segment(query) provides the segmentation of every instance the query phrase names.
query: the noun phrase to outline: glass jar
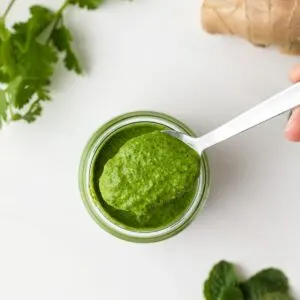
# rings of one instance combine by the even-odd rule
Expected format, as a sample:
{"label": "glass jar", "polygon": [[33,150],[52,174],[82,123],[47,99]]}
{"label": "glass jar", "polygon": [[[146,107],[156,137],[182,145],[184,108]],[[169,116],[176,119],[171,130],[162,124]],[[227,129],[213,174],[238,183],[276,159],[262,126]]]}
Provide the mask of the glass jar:
{"label": "glass jar", "polygon": [[208,159],[205,152],[201,157],[200,175],[198,179],[195,191],[188,206],[179,218],[162,228],[146,229],[129,228],[116,219],[112,217],[101,203],[101,194],[100,190],[96,192],[94,191],[93,177],[95,161],[100,155],[102,147],[119,131],[125,129],[129,126],[146,125],[155,125],[165,128],[182,132],[191,136],[195,136],[193,132],[184,124],[177,119],[161,113],[145,111],[138,111],[119,116],[106,123],[94,133],[88,142],[83,152],[80,163],[79,174],[79,185],[82,199],[87,210],[96,223],[109,233],[119,238],[129,241],[143,243],[157,242],[171,237],[180,232],[190,224],[197,214],[203,207],[208,197],[210,184],[210,176]]}

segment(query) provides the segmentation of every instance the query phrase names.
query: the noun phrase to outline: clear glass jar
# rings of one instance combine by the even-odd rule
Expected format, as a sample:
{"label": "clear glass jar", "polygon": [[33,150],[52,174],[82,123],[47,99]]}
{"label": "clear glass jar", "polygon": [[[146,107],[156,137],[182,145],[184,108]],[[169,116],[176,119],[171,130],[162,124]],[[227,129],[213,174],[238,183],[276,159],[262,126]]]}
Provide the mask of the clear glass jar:
{"label": "clear glass jar", "polygon": [[155,229],[142,229],[129,228],[110,216],[97,197],[91,188],[91,180],[93,176],[93,165],[95,160],[98,156],[99,149],[119,130],[131,126],[138,124],[150,124],[161,125],[170,129],[185,133],[191,136],[195,136],[193,132],[183,123],[167,115],[155,112],[143,111],[138,111],[119,116],[106,123],[94,133],[88,142],[83,152],[80,163],[79,174],[79,185],[82,199],[87,210],[96,223],[109,233],[119,238],[129,241],[143,243],[157,242],[171,237],[180,232],[190,224],[197,214],[203,207],[208,197],[210,184],[210,176],[208,159],[205,153],[201,156],[201,171],[197,182],[197,186],[189,205],[179,218],[172,223],[163,228]]}

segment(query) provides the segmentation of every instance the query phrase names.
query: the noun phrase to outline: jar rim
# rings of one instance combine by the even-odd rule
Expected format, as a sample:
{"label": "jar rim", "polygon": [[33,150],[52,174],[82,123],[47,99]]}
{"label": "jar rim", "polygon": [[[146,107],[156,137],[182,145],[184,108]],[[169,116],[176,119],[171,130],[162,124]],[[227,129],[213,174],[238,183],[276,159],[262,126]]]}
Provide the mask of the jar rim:
{"label": "jar rim", "polygon": [[210,183],[210,174],[209,170],[208,159],[205,152],[201,157],[200,175],[197,181],[197,185],[196,190],[190,204],[183,214],[176,220],[165,227],[157,229],[150,229],[147,231],[136,230],[125,228],[113,221],[113,218],[109,218],[105,215],[108,214],[103,207],[98,207],[93,196],[90,191],[90,182],[92,174],[92,168],[94,160],[97,156],[97,152],[112,134],[126,126],[139,123],[153,123],[165,126],[170,128],[190,135],[195,136],[191,129],[178,120],[165,114],[148,111],[139,111],[121,115],[114,118],[99,128],[92,136],[89,140],[83,152],[80,163],[79,174],[79,182],[82,199],[86,208],[95,221],[104,229],[110,233],[124,240],[139,242],[152,242],[162,240],[172,236],[178,233],[186,227],[193,219],[199,210],[202,210],[206,202],[208,196]]}

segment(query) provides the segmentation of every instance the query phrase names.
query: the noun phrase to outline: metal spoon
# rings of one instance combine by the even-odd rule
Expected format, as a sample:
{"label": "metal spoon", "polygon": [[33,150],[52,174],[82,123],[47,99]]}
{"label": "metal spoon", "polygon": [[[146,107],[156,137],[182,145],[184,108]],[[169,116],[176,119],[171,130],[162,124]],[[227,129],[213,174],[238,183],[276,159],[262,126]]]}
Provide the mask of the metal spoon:
{"label": "metal spoon", "polygon": [[218,128],[198,138],[195,138],[179,132],[170,130],[164,130],[163,132],[182,141],[198,152],[201,155],[203,151],[210,147],[228,139],[247,130],[273,118],[294,108],[300,105],[300,82],[291,87],[271,97],[249,110],[245,112]]}

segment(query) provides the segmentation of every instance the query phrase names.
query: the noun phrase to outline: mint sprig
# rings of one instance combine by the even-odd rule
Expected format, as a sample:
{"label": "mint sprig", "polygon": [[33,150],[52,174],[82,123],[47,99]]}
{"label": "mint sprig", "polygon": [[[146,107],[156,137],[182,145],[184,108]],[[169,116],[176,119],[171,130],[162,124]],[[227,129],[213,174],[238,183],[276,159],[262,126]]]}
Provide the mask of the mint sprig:
{"label": "mint sprig", "polygon": [[237,287],[230,286],[228,287],[222,288],[222,291],[219,297],[217,298],[220,300],[243,300],[244,298],[241,290]]}
{"label": "mint sprig", "polygon": [[287,277],[285,276],[283,272],[277,269],[273,268],[269,268],[259,272],[253,276],[248,280],[242,284],[241,283],[241,288],[243,292],[245,300],[261,300],[263,296],[273,293],[280,293],[286,295],[289,291],[289,286]]}
{"label": "mint sprig", "polygon": [[233,264],[230,263],[226,261],[222,261],[220,262],[214,266],[210,272],[209,277],[206,281],[204,285],[204,294],[207,300],[218,300],[221,295],[224,288],[229,287],[234,287],[238,285],[238,278],[235,272]]}
{"label": "mint sprig", "polygon": [[288,295],[283,293],[277,292],[273,293],[269,293],[263,296],[262,299],[263,300],[291,300],[292,298]]}
{"label": "mint sprig", "polygon": [[290,290],[288,278],[286,276],[281,270],[274,268],[268,268],[258,272],[247,280],[243,280],[235,273],[235,264],[223,260],[216,264],[215,264],[210,272],[208,277],[204,284],[204,295],[206,300],[291,300]]}

